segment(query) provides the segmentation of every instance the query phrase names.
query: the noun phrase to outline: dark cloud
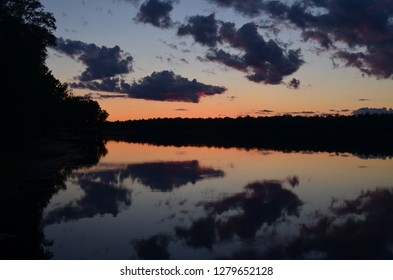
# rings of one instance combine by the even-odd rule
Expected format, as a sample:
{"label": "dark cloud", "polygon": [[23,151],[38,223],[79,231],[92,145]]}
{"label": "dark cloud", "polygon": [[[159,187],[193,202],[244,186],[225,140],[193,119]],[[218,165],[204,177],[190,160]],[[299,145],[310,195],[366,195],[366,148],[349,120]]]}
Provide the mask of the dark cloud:
{"label": "dark cloud", "polygon": [[103,91],[110,92],[123,93],[121,89],[121,83],[124,83],[124,80],[117,78],[104,78],[104,79],[97,81],[78,82],[74,82],[69,84],[71,88],[75,88],[86,89],[97,91]]}
{"label": "dark cloud", "polygon": [[300,80],[293,78],[287,85],[288,88],[293,89],[299,89],[301,82],[300,84]]}
{"label": "dark cloud", "polygon": [[57,41],[56,50],[69,56],[74,59],[80,61],[87,66],[86,70],[78,77],[80,81],[84,82],[107,78],[123,74],[127,74],[133,71],[132,67],[133,59],[131,55],[125,53],[117,46],[110,48],[104,46],[100,47],[94,44],[89,44],[79,41],[69,40],[65,40],[62,38],[58,38]]}
{"label": "dark cloud", "polygon": [[357,100],[362,102],[365,101],[369,101],[369,99],[363,98],[359,99]]}
{"label": "dark cloud", "polygon": [[360,115],[371,114],[369,115],[378,114],[393,114],[393,110],[391,107],[390,109],[384,108],[372,108],[364,107],[353,111],[353,115]]}
{"label": "dark cloud", "polygon": [[215,46],[218,40],[219,40],[218,36],[218,32],[219,24],[215,18],[215,14],[211,14],[208,16],[203,16],[199,15],[190,17],[188,20],[188,24],[182,25],[178,28],[177,34],[180,36],[191,35],[195,41],[203,45],[211,47]]}
{"label": "dark cloud", "polygon": [[140,80],[132,85],[128,90],[130,97],[135,98],[139,98],[155,100],[170,101],[180,101],[197,103],[201,97],[224,93],[227,90],[223,87],[208,85],[198,82],[195,79],[191,81],[186,78],[176,75],[170,71],[164,71],[160,72],[155,72],[151,75]]}
{"label": "dark cloud", "polygon": [[128,96],[125,94],[109,94],[93,93],[89,93],[84,96],[93,99],[104,99],[121,98],[125,98]]}
{"label": "dark cloud", "polygon": [[246,77],[250,80],[258,83],[271,84],[280,84],[284,77],[292,74],[297,71],[304,62],[302,59],[300,50],[286,50],[278,45],[275,41],[271,40],[266,41],[258,32],[258,26],[253,23],[248,23],[236,30],[233,23],[223,23],[219,32],[221,41],[228,44],[237,51],[241,51],[242,53],[233,54],[218,48],[211,49],[206,56],[207,60],[218,62],[230,67],[241,71],[247,73]]}
{"label": "dark cloud", "polygon": [[86,88],[86,89],[106,91],[121,93],[126,93],[131,98],[162,101],[174,101],[198,103],[201,97],[224,93],[226,88],[217,86],[207,85],[194,80],[191,81],[170,71],[163,71],[161,72],[154,72],[149,76],[143,78],[137,82],[130,84],[119,78],[112,78],[104,79],[99,82],[95,81],[74,83],[70,86],[77,88]]}
{"label": "dark cloud", "polygon": [[314,115],[318,112],[310,111],[298,111],[296,112],[289,112],[289,114],[298,115]]}
{"label": "dark cloud", "polygon": [[267,114],[274,113],[274,111],[265,109],[262,109],[255,112],[258,114]]}
{"label": "dark cloud", "polygon": [[265,0],[246,1],[240,0],[207,0],[222,7],[230,7],[247,16],[267,16],[278,24],[285,22],[291,23],[293,27],[301,29],[303,39],[315,41],[321,46],[322,50],[331,51],[335,63],[342,62],[344,66],[357,68],[366,75],[384,79],[393,78],[393,66],[391,62],[393,58],[393,2],[389,0],[299,0],[291,4],[279,1]]}
{"label": "dark cloud", "polygon": [[[324,48],[334,50],[333,58],[343,62],[345,66],[358,68],[362,73],[379,78],[391,78],[393,74],[393,66],[390,62],[393,58],[393,2],[389,0],[349,0],[345,1],[337,0],[308,0],[294,5],[288,9],[288,19],[298,27],[303,30],[303,36],[306,40],[311,39],[318,42]],[[339,47],[338,43],[345,44],[347,48]],[[313,13],[317,9],[324,11],[320,13]]]}
{"label": "dark cloud", "polygon": [[[215,20],[215,14],[207,16],[195,16],[188,19],[188,24],[181,26],[178,30],[178,36],[191,35],[194,40],[202,45],[211,47],[205,57],[197,57],[201,62],[212,61],[220,63],[243,72],[247,73],[246,77],[251,81],[268,84],[280,84],[284,77],[292,74],[297,71],[304,62],[301,57],[300,50],[286,50],[278,45],[275,41],[271,40],[266,41],[258,32],[258,26],[253,23],[247,23],[237,30],[234,23]],[[237,53],[225,51],[217,45],[229,47]]]}
{"label": "dark cloud", "polygon": [[[217,62],[246,73],[246,77],[250,80],[258,83],[273,84],[280,84],[284,77],[292,74],[297,71],[304,62],[301,57],[300,50],[286,50],[278,45],[275,41],[271,40],[266,41],[258,32],[258,26],[253,23],[244,24],[241,28],[237,30],[234,23],[216,20],[214,13],[207,16],[202,16],[198,15],[188,19],[188,23],[179,27],[178,32],[179,36],[191,35],[195,41],[210,48],[206,56],[196,58],[203,62],[210,61]],[[234,51],[230,52],[220,48],[221,46],[228,47]]]}
{"label": "dark cloud", "polygon": [[173,26],[173,23],[170,16],[170,12],[173,10],[173,6],[174,2],[169,0],[164,1],[156,0],[148,0],[141,5],[138,13],[135,19],[138,22],[144,23],[148,23],[160,28],[169,28]]}

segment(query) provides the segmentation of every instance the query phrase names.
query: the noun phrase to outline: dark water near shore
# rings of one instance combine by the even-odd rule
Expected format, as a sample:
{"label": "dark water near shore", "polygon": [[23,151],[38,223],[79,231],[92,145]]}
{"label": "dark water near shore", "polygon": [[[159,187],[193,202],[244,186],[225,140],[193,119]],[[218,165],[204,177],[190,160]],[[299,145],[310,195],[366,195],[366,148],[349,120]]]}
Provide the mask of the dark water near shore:
{"label": "dark water near shore", "polygon": [[367,158],[347,153],[286,152],[255,149],[156,146],[121,142],[107,142],[106,147],[108,152],[96,165],[72,171],[65,180],[65,188],[56,193],[44,209],[40,226],[47,241],[44,248],[55,259],[200,259],[231,258],[310,259],[314,258],[341,259],[389,259],[393,257],[393,162],[391,158]]}

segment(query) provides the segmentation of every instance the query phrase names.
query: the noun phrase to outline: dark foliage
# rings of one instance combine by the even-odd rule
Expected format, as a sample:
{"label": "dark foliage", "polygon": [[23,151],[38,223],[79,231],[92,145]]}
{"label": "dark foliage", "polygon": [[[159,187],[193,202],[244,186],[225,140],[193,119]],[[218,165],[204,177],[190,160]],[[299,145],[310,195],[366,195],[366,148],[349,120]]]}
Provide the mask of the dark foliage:
{"label": "dark foliage", "polygon": [[393,115],[373,115],[314,117],[294,117],[290,116],[272,117],[263,117],[255,118],[251,117],[204,119],[159,119],[119,122],[106,123],[105,133],[110,140],[119,138],[137,142],[146,142],[163,145],[203,145],[225,147],[264,148],[284,150],[304,150],[338,152],[350,152],[363,155],[386,156],[393,156]]}
{"label": "dark foliage", "polygon": [[48,137],[35,143],[33,147],[22,147],[18,150],[14,150],[11,156],[0,156],[0,259],[46,259],[51,258],[50,247],[53,242],[46,239],[42,230],[42,215],[53,195],[65,187],[65,181],[74,169],[95,165],[107,152],[104,143],[101,139],[94,136],[78,137],[69,135],[60,137]]}
{"label": "dark foliage", "polygon": [[16,1],[0,0],[0,43],[1,53],[0,82],[2,89],[2,99],[5,128],[13,134],[26,135],[51,132],[61,127],[77,126],[102,123],[107,115],[94,101],[73,97],[67,89],[67,86],[61,83],[54,77],[45,64],[45,60],[47,56],[47,47],[53,46],[56,42],[53,33],[56,27],[53,15],[45,11],[40,2],[36,0],[22,0]]}

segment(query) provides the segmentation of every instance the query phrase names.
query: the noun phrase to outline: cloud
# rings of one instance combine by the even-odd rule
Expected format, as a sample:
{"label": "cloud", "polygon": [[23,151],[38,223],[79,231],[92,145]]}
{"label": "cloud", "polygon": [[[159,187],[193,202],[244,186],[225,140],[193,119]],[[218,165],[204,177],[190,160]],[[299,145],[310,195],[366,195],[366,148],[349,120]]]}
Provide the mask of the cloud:
{"label": "cloud", "polygon": [[275,17],[279,17],[284,18],[284,17],[288,11],[288,5],[279,1],[271,0],[207,0],[210,2],[220,7],[231,8],[240,13],[248,17],[252,17],[253,18],[259,16],[265,15],[267,14]]}
{"label": "cloud", "polygon": [[83,96],[93,99],[104,99],[121,98],[125,98],[128,96],[125,94],[109,94],[93,93],[89,93]]}
{"label": "cloud", "polygon": [[264,16],[276,21],[276,24],[291,23],[293,27],[302,30],[302,36],[305,41],[311,40],[317,42],[323,50],[332,52],[332,57],[336,65],[339,61],[346,67],[354,67],[360,70],[363,74],[382,79],[393,78],[393,66],[390,62],[393,58],[393,2],[389,0],[301,0],[295,1],[291,4],[279,1],[263,0],[248,1],[238,0],[207,0],[221,7],[231,8],[247,16]]}
{"label": "cloud", "polygon": [[[257,82],[262,82],[266,84],[278,84],[282,82],[283,77],[291,74],[297,71],[304,62],[301,58],[300,50],[291,50],[287,51],[280,47],[274,40],[265,41],[262,35],[258,34],[258,26],[253,23],[247,23],[237,30],[234,23],[219,21],[215,19],[215,14],[207,16],[194,16],[188,20],[189,24],[181,26],[178,31],[178,35],[192,35],[195,41],[210,48],[205,58],[199,58],[205,61],[213,61],[221,63],[227,66],[248,73],[247,78],[252,81]],[[233,54],[215,47],[219,44],[228,45],[240,54]]]}
{"label": "cloud", "polygon": [[71,88],[90,89],[88,90],[103,91],[110,92],[123,93],[120,85],[124,82],[124,80],[117,78],[104,78],[104,79],[97,81],[90,81],[74,82],[69,84]]}
{"label": "cloud", "polygon": [[261,109],[261,110],[256,111],[256,114],[267,114],[274,113],[274,111],[265,109]]}
{"label": "cloud", "polygon": [[357,100],[362,102],[365,101],[369,101],[369,99],[365,98],[360,98],[362,99],[359,99]]}
{"label": "cloud", "polygon": [[300,85],[300,80],[293,78],[287,85],[288,88],[293,89],[299,89]]}
{"label": "cloud", "polygon": [[258,26],[253,23],[248,23],[244,25],[239,29],[235,31],[234,24],[227,23],[222,25],[220,30],[221,40],[227,43],[236,50],[243,52],[240,54],[233,54],[220,49],[212,49],[207,55],[207,59],[218,62],[230,67],[247,73],[246,77],[251,81],[267,84],[280,84],[284,77],[292,74],[297,71],[304,62],[302,59],[300,50],[286,50],[278,45],[274,40],[270,40],[266,41],[258,32]]}
{"label": "cloud", "polygon": [[138,22],[144,23],[148,23],[160,28],[169,28],[173,26],[173,23],[170,16],[170,13],[173,9],[173,1],[148,0],[141,5],[138,13],[135,19]]}
{"label": "cloud", "polygon": [[298,115],[314,115],[318,112],[310,111],[298,111],[296,112],[289,112],[289,114]]}
{"label": "cloud", "polygon": [[390,109],[384,108],[372,108],[365,107],[352,111],[353,115],[360,115],[371,114],[369,115],[378,114],[393,114],[393,110],[391,107]]}
{"label": "cloud", "polygon": [[139,5],[139,4],[141,0],[112,0],[112,3],[115,3],[124,2],[122,1],[127,2],[133,4],[135,6]]}
{"label": "cloud", "polygon": [[[267,84],[280,84],[284,77],[292,74],[297,71],[304,62],[302,59],[300,50],[287,50],[283,47],[279,46],[274,40],[265,40],[262,35],[258,33],[258,26],[254,23],[247,23],[237,30],[234,23],[220,21],[215,19],[215,13],[208,16],[195,16],[188,19],[188,23],[179,27],[178,32],[179,36],[191,35],[195,41],[210,48],[205,57],[198,57],[202,61],[211,61],[216,62],[246,73],[246,77],[251,81]],[[224,50],[221,46],[222,46],[231,51]]]}
{"label": "cloud", "polygon": [[132,65],[133,61],[133,57],[130,55],[125,53],[117,46],[110,48],[104,46],[100,47],[94,44],[88,44],[80,41],[58,38],[56,47],[54,48],[59,52],[65,54],[74,59],[82,62],[87,68],[78,78],[79,80],[84,82],[111,77],[118,75],[127,74],[133,71]]}
{"label": "cloud", "polygon": [[172,49],[174,50],[178,50],[178,46],[174,43],[170,43],[165,40],[162,39],[158,40]]}
{"label": "cloud", "polygon": [[245,15],[253,17],[259,15],[264,8],[265,6],[264,0],[252,0],[254,1],[246,0],[247,1],[241,0],[208,0],[208,1],[217,5],[221,7],[231,7],[235,9],[237,11]]}
{"label": "cloud", "polygon": [[132,84],[126,83],[123,79],[115,78],[110,78],[104,79],[100,82],[94,81],[74,83],[70,86],[76,88],[83,88],[100,91],[107,91],[127,94],[129,98],[133,98],[149,100],[187,102],[198,103],[201,97],[224,93],[227,89],[223,87],[203,84],[194,79],[191,81],[171,71],[163,71],[161,72],[154,72],[149,76],[143,78]]}
{"label": "cloud", "polygon": [[[331,49],[334,51],[333,58],[343,62],[345,66],[358,68],[362,73],[379,78],[391,78],[393,74],[393,66],[390,62],[393,58],[393,2],[389,0],[349,0],[345,1],[337,0],[308,0],[292,6],[288,9],[288,19],[298,27],[303,30],[303,36],[306,40],[311,39],[317,42],[325,49]],[[339,43],[344,43],[346,48],[339,47]],[[318,9],[323,12],[318,13],[312,12]]]}
{"label": "cloud", "polygon": [[214,13],[207,16],[203,16],[199,15],[190,17],[188,20],[188,24],[181,25],[178,29],[177,34],[179,36],[191,35],[194,39],[194,40],[202,45],[212,47],[216,45],[218,40],[219,40],[217,32],[218,32],[219,24],[215,19],[215,15]]}

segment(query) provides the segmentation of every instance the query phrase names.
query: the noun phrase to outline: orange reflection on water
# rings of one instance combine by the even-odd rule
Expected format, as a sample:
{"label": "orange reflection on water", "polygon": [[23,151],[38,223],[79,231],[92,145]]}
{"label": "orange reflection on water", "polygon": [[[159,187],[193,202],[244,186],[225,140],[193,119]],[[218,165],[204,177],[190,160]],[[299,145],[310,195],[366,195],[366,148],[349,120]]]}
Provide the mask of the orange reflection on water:
{"label": "orange reflection on water", "polygon": [[[255,180],[281,178],[291,175],[303,176],[303,180],[313,180],[317,178],[323,185],[326,181],[326,187],[333,188],[348,188],[352,186],[357,188],[380,185],[385,186],[393,181],[390,170],[393,170],[393,160],[365,159],[349,154],[294,152],[290,153],[279,151],[253,149],[249,150],[234,148],[196,147],[157,146],[153,145],[110,141],[106,144],[108,151],[106,157],[102,159],[101,163],[131,163],[152,162],[197,160],[204,166],[209,166],[228,170],[237,178],[251,178],[248,180]],[[328,184],[333,180],[341,183]]]}

